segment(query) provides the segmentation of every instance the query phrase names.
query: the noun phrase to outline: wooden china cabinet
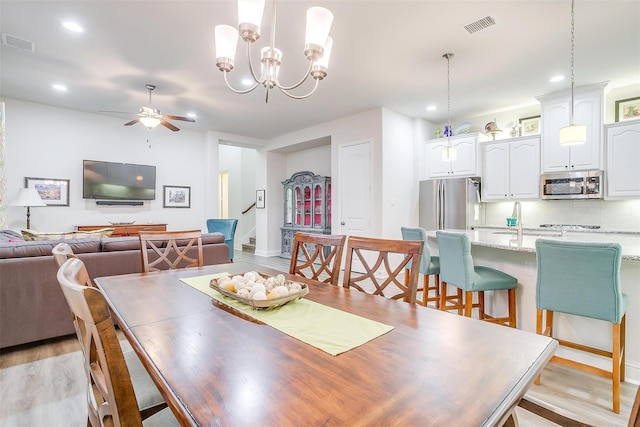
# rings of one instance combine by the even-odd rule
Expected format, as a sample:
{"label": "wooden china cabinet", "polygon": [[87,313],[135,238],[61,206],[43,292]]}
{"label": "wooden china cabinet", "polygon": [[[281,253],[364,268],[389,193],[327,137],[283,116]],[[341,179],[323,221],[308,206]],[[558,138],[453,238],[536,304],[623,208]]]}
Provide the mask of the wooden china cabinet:
{"label": "wooden china cabinet", "polygon": [[282,229],[281,257],[290,258],[294,238],[297,231],[320,234],[331,234],[331,177],[316,175],[308,170],[294,173],[289,179],[282,182],[284,189],[284,224]]}

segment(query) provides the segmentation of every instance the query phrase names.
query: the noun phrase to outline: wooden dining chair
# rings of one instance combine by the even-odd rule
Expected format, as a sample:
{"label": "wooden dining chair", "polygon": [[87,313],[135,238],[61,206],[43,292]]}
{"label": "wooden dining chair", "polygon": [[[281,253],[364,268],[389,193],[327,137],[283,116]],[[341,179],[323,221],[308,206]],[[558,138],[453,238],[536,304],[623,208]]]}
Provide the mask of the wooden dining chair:
{"label": "wooden dining chair", "polygon": [[[345,288],[353,287],[363,292],[384,296],[393,299],[401,299],[415,305],[420,261],[424,242],[418,241],[392,240],[354,236],[350,236],[348,240],[343,286]],[[404,279],[404,271],[411,263],[408,283]]]}
{"label": "wooden dining chair", "polygon": [[292,249],[289,273],[295,275],[336,285],[338,284],[343,249],[346,239],[346,235],[326,235],[297,232],[295,236]]}
{"label": "wooden dining chair", "polygon": [[59,269],[68,258],[74,258],[76,257],[70,245],[63,242],[56,245],[52,250],[52,254],[57,265]]}
{"label": "wooden dining chair", "polygon": [[[140,231],[139,236],[141,247],[142,272],[146,272],[155,271],[163,269],[173,269],[199,266],[203,266],[203,255],[201,230],[189,230],[187,231]],[[148,249],[153,253],[155,257],[150,257]]]}
{"label": "wooden dining chair", "polygon": [[[77,336],[81,347],[87,381],[88,425],[93,427],[114,426],[143,426],[142,420],[148,419],[156,425],[173,426],[178,424],[155,386],[138,360],[139,370],[131,369],[131,364],[121,349],[105,298],[99,289],[85,285],[83,275],[86,270],[82,261],[76,258],[70,258],[58,269],[57,278],[72,313]],[[138,358],[132,350],[131,355]]]}

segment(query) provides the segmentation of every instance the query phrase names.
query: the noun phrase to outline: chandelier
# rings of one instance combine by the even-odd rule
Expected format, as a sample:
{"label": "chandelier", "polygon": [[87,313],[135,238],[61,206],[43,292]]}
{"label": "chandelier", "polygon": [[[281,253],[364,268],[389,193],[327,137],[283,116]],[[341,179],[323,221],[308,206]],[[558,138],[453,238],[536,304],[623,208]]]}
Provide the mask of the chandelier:
{"label": "chandelier", "polygon": [[448,123],[446,135],[447,135],[447,147],[443,148],[441,153],[443,161],[452,161],[457,159],[457,149],[451,145],[451,136],[452,132],[450,116],[450,59],[455,55],[452,53],[446,53],[441,56],[447,59],[447,105]]}
{"label": "chandelier", "polygon": [[[216,66],[223,72],[226,85],[234,92],[240,94],[249,93],[261,84],[266,90],[266,103],[269,99],[269,93],[271,89],[277,88],[286,95],[295,99],[304,99],[313,94],[317,88],[320,80],[326,78],[333,41],[329,34],[333,18],[332,13],[327,9],[320,7],[312,7],[307,10],[306,17],[306,32],[304,54],[308,61],[309,65],[306,72],[298,82],[289,86],[283,85],[279,80],[278,76],[283,54],[281,50],[275,47],[276,11],[276,1],[273,0],[270,45],[261,49],[261,63],[259,75],[254,68],[251,55],[251,45],[260,38],[260,29],[266,0],[238,0],[238,29],[228,25],[219,25],[215,27]],[[247,57],[250,73],[255,83],[249,89],[241,90],[233,88],[228,81],[228,73],[233,69],[238,40],[238,35],[246,44]],[[315,80],[315,84],[310,93],[299,95],[290,92],[299,87],[307,80],[310,75]]]}
{"label": "chandelier", "polygon": [[571,94],[570,117],[570,125],[559,129],[559,144],[567,146],[582,144],[586,142],[586,126],[582,125],[575,125],[574,120],[574,45],[575,23],[575,0],[572,0],[571,5],[571,57],[570,61],[571,75]]}

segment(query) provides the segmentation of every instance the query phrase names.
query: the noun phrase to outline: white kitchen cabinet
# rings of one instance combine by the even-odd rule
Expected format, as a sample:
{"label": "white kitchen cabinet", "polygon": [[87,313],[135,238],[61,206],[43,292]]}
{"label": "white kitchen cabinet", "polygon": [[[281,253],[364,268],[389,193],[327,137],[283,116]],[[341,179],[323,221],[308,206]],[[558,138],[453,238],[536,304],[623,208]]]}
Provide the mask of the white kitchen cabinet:
{"label": "white kitchen cabinet", "polygon": [[630,197],[640,197],[640,119],[611,124],[606,126],[607,165],[605,183],[607,191],[605,195],[607,198]]}
{"label": "white kitchen cabinet", "polygon": [[559,146],[559,129],[570,124],[571,95],[569,91],[558,92],[538,97],[541,104],[541,136],[542,158],[542,172],[563,172],[577,170],[602,169],[602,164],[603,138],[602,134],[604,113],[603,107],[606,82],[597,84],[575,88],[574,95],[574,122],[578,125],[586,125],[587,137],[585,144],[570,146]]}
{"label": "white kitchen cabinet", "polygon": [[442,149],[448,147],[448,142],[447,138],[441,138],[427,141],[426,158],[427,179],[431,179],[451,177],[478,176],[480,172],[479,158],[477,145],[479,140],[483,139],[483,135],[478,133],[467,134],[451,137],[451,145],[457,149],[457,159],[452,161],[446,161],[442,160]]}
{"label": "white kitchen cabinet", "polygon": [[483,146],[484,159],[482,181],[483,201],[520,200],[539,199],[540,169],[540,139],[537,135],[506,140],[495,143],[488,143]]}

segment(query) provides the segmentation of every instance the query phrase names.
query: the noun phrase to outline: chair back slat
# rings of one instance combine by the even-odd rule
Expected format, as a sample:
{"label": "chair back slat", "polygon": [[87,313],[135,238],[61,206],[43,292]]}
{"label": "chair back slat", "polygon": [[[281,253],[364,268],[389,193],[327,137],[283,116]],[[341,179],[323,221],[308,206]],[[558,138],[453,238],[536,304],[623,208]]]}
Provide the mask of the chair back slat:
{"label": "chair back slat", "polygon": [[[348,288],[353,287],[361,291],[394,299],[401,299],[414,305],[416,297],[419,268],[419,262],[425,242],[419,241],[393,240],[350,236],[348,240],[343,287]],[[410,268],[409,281],[406,285],[404,282],[404,272],[406,268]],[[354,262],[362,265],[364,272],[358,272],[354,270]]]}
{"label": "chair back slat", "polygon": [[336,285],[338,284],[344,244],[346,240],[346,236],[342,235],[325,235],[297,232],[295,236],[292,249],[289,273],[295,275]]}
{"label": "chair back slat", "polygon": [[[173,269],[199,266],[203,266],[203,255],[201,230],[189,230],[187,231],[144,231],[139,232],[139,236],[141,247],[141,253],[142,271],[145,272],[155,271],[163,269]],[[154,254],[153,258],[149,256],[149,249]],[[195,251],[195,255],[189,255]]]}

